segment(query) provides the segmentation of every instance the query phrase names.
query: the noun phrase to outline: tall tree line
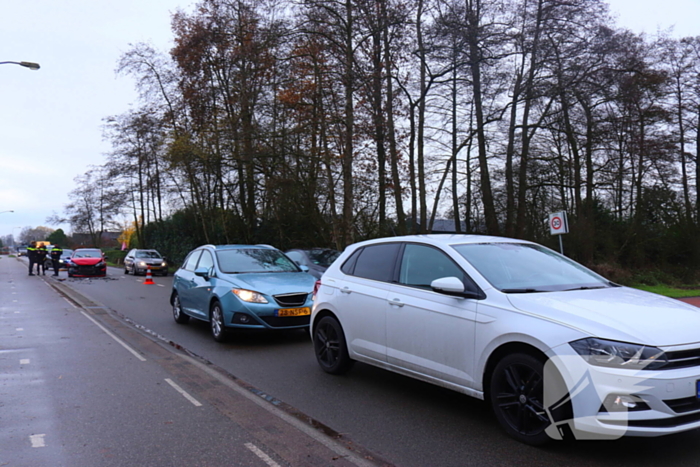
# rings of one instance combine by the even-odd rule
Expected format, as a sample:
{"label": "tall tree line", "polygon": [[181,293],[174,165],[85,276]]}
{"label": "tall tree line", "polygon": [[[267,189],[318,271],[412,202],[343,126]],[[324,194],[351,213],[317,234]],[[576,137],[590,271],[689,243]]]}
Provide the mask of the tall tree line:
{"label": "tall tree line", "polygon": [[687,254],[697,255],[700,112],[700,38],[644,37],[616,27],[603,0],[277,0],[201,0],[191,12],[178,11],[171,20],[175,47],[165,52],[137,43],[120,60],[119,71],[135,78],[140,94],[138,109],[105,121],[114,148],[101,172],[124,193],[121,208],[133,218],[139,242],[146,243],[181,233],[188,242],[272,243],[280,247],[321,245],[339,248],[359,239],[396,234],[429,232],[436,218],[452,218],[455,231],[548,240],[547,213],[566,209],[571,222],[570,253],[583,261],[640,261],[653,253],[661,260],[672,260],[672,251],[656,251],[670,238]]}

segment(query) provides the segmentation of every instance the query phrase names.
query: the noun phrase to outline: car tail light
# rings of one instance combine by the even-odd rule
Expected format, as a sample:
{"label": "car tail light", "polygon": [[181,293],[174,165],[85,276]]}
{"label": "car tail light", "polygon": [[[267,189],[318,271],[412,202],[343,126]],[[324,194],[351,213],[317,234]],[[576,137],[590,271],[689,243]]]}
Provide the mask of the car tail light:
{"label": "car tail light", "polygon": [[313,294],[312,293],[312,298],[315,299],[318,291],[319,290],[321,285],[322,285],[321,280],[317,280],[314,285]]}

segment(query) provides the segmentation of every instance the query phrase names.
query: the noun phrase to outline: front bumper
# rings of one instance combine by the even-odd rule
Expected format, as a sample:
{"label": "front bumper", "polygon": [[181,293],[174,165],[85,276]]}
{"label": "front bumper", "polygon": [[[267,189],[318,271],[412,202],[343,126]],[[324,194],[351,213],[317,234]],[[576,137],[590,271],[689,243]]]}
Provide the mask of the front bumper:
{"label": "front bumper", "polygon": [[102,277],[106,276],[107,271],[106,266],[100,267],[99,268],[92,266],[68,266],[68,274],[74,277]]}
{"label": "front bumper", "polygon": [[284,308],[302,308],[306,307],[310,310],[313,303],[309,297],[303,305],[295,306],[283,307],[275,303],[262,304],[248,303],[244,303],[232,294],[222,301],[224,312],[224,319],[226,328],[272,330],[299,329],[308,328],[310,323],[310,315],[283,317],[277,316],[277,310]]}
{"label": "front bumper", "polygon": [[[567,397],[573,411],[573,418],[569,420],[555,420],[548,432],[552,438],[560,438],[563,433],[560,426],[567,423],[577,439],[613,439],[625,436],[653,437],[676,433],[700,428],[700,399],[699,395],[700,367],[683,368],[668,370],[643,371],[602,367],[590,365],[577,355],[568,355],[564,357],[556,357],[547,364],[557,364],[559,374],[564,378],[568,392]],[[551,407],[557,403],[562,404],[561,394],[545,395],[545,405]]]}

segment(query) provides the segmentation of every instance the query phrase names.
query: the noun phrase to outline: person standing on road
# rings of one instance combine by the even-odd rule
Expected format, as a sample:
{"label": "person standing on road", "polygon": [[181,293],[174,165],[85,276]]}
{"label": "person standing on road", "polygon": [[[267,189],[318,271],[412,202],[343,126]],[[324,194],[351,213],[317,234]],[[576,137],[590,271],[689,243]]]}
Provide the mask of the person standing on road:
{"label": "person standing on road", "polygon": [[48,253],[46,247],[43,243],[41,246],[37,248],[37,275],[39,275],[40,268],[43,275],[45,275],[46,265],[46,259]]}
{"label": "person standing on road", "polygon": [[33,276],[33,267],[36,262],[37,258],[37,255],[36,242],[34,241],[33,240],[27,248],[27,255],[29,263],[29,276]]}
{"label": "person standing on road", "polygon": [[54,245],[51,250],[50,253],[51,258],[54,271],[54,276],[59,276],[59,265],[60,267],[59,261],[63,252],[59,245]]}

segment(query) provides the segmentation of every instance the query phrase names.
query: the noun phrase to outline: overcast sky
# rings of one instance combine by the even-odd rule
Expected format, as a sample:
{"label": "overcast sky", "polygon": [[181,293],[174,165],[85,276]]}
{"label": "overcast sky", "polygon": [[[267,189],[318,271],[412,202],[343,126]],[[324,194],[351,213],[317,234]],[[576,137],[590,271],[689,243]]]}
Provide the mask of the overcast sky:
{"label": "overcast sky", "polygon": [[[38,72],[14,65],[0,65],[0,236],[11,234],[18,235],[22,228],[44,225],[54,228],[61,227],[69,233],[69,226],[48,226],[45,219],[55,213],[62,214],[75,177],[86,172],[89,166],[104,164],[104,154],[110,151],[110,145],[102,139],[102,119],[124,113],[137,102],[133,82],[128,76],[117,77],[114,72],[119,57],[134,43],[149,42],[163,52],[171,47],[170,14],[180,9],[190,11],[192,0],[127,0],[113,1],[89,0],[0,0],[0,13],[3,19],[0,31],[0,61],[33,61],[42,65]],[[700,0],[609,0],[612,13],[618,15],[619,26],[650,34],[674,26],[674,36],[680,37],[700,35]]]}

